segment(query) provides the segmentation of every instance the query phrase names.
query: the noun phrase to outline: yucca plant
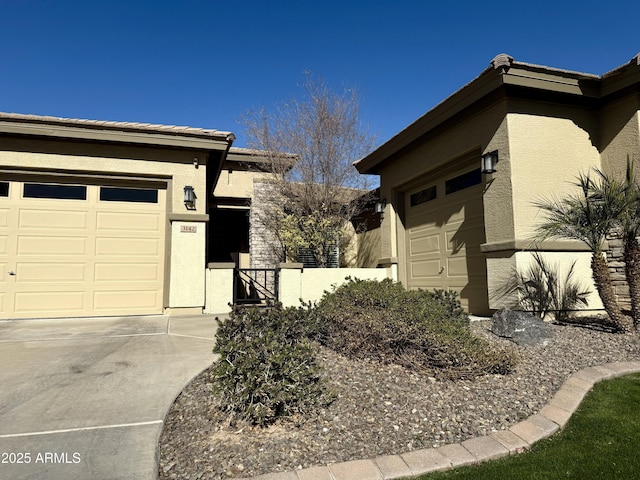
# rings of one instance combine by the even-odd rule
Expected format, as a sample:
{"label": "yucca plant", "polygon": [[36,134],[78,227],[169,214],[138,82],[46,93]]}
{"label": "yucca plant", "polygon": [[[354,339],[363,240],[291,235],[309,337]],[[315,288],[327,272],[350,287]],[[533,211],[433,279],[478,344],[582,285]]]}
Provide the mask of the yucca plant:
{"label": "yucca plant", "polygon": [[580,305],[588,306],[587,296],[591,293],[589,289],[580,284],[574,279],[575,267],[575,260],[571,265],[565,276],[561,279],[557,268],[546,261],[539,253],[535,251],[533,255],[534,263],[525,271],[516,275],[508,289],[510,293],[514,292],[518,294],[520,308],[530,311],[535,315],[543,319],[551,312],[556,321],[567,321],[571,311],[577,309]]}
{"label": "yucca plant", "polygon": [[[592,253],[591,265],[594,283],[607,313],[618,330],[628,332],[631,328],[617,301],[612,285],[610,274],[603,248],[607,235],[615,226],[622,213],[622,205],[619,201],[619,192],[616,186],[605,182],[595,183],[589,174],[581,174],[575,183],[581,189],[579,193],[560,199],[542,201],[535,203],[545,214],[545,219],[537,228],[543,238],[562,238],[579,240],[586,244]],[[600,189],[599,195],[594,195],[594,190]]]}

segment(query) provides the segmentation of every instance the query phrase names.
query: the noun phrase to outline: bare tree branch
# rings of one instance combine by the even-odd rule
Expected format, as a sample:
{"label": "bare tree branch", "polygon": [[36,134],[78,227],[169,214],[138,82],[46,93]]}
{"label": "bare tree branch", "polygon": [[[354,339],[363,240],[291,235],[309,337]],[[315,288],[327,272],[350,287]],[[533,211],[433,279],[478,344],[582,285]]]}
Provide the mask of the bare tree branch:
{"label": "bare tree branch", "polygon": [[[350,219],[362,211],[364,201],[361,197],[370,188],[366,176],[360,175],[353,166],[354,161],[363,157],[374,147],[374,139],[362,125],[359,119],[359,99],[355,89],[346,89],[339,93],[334,92],[323,82],[306,73],[301,98],[294,98],[270,112],[264,108],[246,113],[242,118],[250,148],[261,151],[271,164],[274,207],[263,213],[262,223],[280,243],[282,248],[291,250],[291,245],[306,244],[321,258],[328,244],[345,242],[342,232]],[[299,235],[297,243],[290,238],[296,231]],[[291,258],[296,253],[286,252]]]}

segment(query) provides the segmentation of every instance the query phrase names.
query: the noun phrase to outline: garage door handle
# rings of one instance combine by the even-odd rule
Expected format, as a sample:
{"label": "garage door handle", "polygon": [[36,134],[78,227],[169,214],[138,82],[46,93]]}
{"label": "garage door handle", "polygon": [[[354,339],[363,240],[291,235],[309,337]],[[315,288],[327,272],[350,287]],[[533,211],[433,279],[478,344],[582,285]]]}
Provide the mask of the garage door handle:
{"label": "garage door handle", "polygon": [[10,272],[9,270],[8,275],[13,276],[17,275],[16,274],[15,272],[11,271]]}
{"label": "garage door handle", "polygon": [[441,266],[439,272],[439,274],[442,274],[445,269],[445,267],[443,266]]}

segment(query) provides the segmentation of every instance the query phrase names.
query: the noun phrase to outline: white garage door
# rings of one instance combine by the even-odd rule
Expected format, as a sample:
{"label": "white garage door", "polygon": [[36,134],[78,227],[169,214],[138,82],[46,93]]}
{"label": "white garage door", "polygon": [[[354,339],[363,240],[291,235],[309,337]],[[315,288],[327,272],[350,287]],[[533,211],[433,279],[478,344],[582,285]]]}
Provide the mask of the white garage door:
{"label": "white garage door", "polygon": [[79,316],[99,316],[162,313],[164,268],[165,190],[157,188],[138,188],[91,184],[55,183],[39,181],[0,181],[0,318],[27,318]]}
{"label": "white garage door", "polygon": [[479,169],[470,169],[437,179],[406,192],[405,199],[405,222],[407,285],[411,288],[455,290],[460,293],[461,304],[471,313],[482,314],[488,313],[486,266],[484,255],[480,252],[480,246],[485,240],[482,195],[482,177]]}

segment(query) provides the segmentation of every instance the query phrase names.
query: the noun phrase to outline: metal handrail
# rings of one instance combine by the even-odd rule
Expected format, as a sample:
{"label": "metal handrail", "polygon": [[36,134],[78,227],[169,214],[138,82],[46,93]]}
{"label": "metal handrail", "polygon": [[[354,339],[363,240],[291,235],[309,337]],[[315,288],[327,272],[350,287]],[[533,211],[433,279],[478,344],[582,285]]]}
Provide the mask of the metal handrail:
{"label": "metal handrail", "polygon": [[275,268],[234,268],[234,284],[233,299],[234,305],[266,305],[274,302],[278,300],[279,280],[279,269]]}

